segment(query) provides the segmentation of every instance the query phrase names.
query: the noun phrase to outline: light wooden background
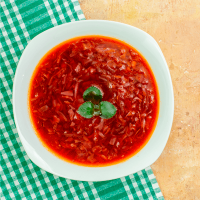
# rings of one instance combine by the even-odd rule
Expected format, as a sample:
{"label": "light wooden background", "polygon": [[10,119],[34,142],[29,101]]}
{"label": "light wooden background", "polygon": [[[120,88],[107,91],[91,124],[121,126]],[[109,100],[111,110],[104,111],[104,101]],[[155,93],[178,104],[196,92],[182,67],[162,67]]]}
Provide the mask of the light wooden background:
{"label": "light wooden background", "polygon": [[200,200],[200,0],[79,0],[82,9],[86,19],[101,19],[121,22],[132,25],[141,29],[153,36],[160,46],[168,64],[173,82],[175,101],[175,109],[173,125],[168,142],[162,154],[156,162],[151,166],[159,184],[162,192],[166,200]]}

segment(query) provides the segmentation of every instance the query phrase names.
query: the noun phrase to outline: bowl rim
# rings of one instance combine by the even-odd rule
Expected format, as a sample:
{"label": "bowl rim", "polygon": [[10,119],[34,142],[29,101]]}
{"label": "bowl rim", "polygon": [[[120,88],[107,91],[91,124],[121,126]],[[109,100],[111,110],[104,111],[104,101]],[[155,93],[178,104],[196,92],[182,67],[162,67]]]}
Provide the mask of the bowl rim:
{"label": "bowl rim", "polygon": [[[51,28],[39,34],[30,41],[26,47],[21,57],[17,67],[14,79],[13,86],[13,109],[15,122],[18,132],[19,136],[21,140],[25,150],[31,160],[37,165],[44,170],[61,177],[68,178],[76,180],[89,181],[101,181],[114,179],[134,173],[147,167],[152,164],[158,159],[165,147],[169,136],[172,125],[174,112],[174,98],[172,82],[168,67],[166,61],[162,52],[158,44],[152,36],[140,29],[123,23],[105,20],[87,20],[83,21],[77,21],[64,24]],[[32,144],[31,146],[27,139],[27,135],[24,135],[23,131],[21,130],[23,125],[19,120],[18,116],[19,112],[17,108],[16,100],[17,96],[17,88],[19,84],[17,81],[20,77],[19,69],[21,69],[23,65],[25,55],[27,55],[30,47],[35,41],[40,39],[43,36],[47,34],[51,34],[52,31],[56,31],[65,27],[85,25],[92,25],[92,23],[96,23],[103,24],[107,26],[111,25],[112,26],[118,26],[122,28],[127,28],[140,33],[141,34],[145,34],[151,41],[155,48],[157,48],[160,53],[163,62],[163,66],[165,66],[166,76],[169,84],[170,102],[169,114],[170,118],[168,121],[168,134],[165,135],[165,140],[162,145],[162,147],[155,157],[150,159],[146,164],[143,164],[142,167],[136,168],[130,173],[130,170],[114,174],[110,172],[113,171],[107,168],[112,168],[112,166],[117,166],[123,164],[118,162],[118,164],[109,166],[101,167],[92,167],[92,169],[97,169],[91,171],[91,167],[90,167],[78,166],[79,169],[85,168],[84,172],[85,174],[80,177],[68,174],[68,175],[60,173],[59,171],[54,169],[43,159],[38,155],[34,155],[33,152],[36,153],[34,149]],[[111,173],[103,176],[99,177],[99,176],[95,177],[95,173],[99,172],[99,168],[106,170]],[[153,136],[154,132],[150,139],[145,146],[147,145]],[[46,150],[45,154],[50,152]],[[132,157],[137,156],[138,152],[137,154]],[[128,161],[124,161],[126,162],[122,162],[125,163]],[[158,88],[159,94],[160,92]],[[141,148],[144,149],[145,147]],[[55,158],[59,159],[58,157]],[[91,34],[94,35],[96,34]],[[116,38],[119,39],[121,38]],[[28,106],[27,107],[28,110]]]}

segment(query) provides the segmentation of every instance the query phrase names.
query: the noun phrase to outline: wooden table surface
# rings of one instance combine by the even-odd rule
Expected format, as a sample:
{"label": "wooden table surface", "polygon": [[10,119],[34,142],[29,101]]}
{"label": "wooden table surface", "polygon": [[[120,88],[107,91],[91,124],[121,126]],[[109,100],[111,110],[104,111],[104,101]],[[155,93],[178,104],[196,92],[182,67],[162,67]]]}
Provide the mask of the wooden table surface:
{"label": "wooden table surface", "polygon": [[122,22],[139,28],[145,31],[155,38],[162,50],[168,64],[173,84],[175,103],[174,121],[168,142],[162,154],[156,162],[151,166],[159,184],[162,192],[166,200],[176,199],[177,200],[200,200],[200,0],[79,0],[82,9],[86,19],[101,19]]}

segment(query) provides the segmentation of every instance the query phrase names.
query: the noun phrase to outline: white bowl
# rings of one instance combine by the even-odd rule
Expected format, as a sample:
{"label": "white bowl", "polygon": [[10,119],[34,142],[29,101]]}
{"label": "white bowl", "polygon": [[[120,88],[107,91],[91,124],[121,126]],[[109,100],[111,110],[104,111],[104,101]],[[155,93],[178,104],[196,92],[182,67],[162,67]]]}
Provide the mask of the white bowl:
{"label": "white bowl", "polygon": [[[17,68],[14,81],[13,92],[13,108],[15,121],[18,132],[23,145],[28,155],[33,162],[41,168],[53,174],[63,177],[77,180],[92,181],[103,181],[117,178],[131,174],[143,169],[155,162],[162,152],[167,142],[170,132],[173,119],[174,105],[173,89],[170,75],[168,67],[159,45],[156,42],[150,35],[143,31],[132,26],[116,22],[97,20],[86,20],[64,24],[50,29],[40,34],[30,41],[22,55]],[[126,161],[118,164],[104,167],[85,167],[72,164],[58,158],[48,151],[42,144],[36,135],[31,124],[28,109],[28,89],[30,80],[33,72],[36,66],[45,53],[58,44],[68,39],[79,36],[83,36],[85,35],[101,35],[113,37],[121,40],[131,45],[135,48],[144,56],[151,67],[155,76],[158,85],[160,100],[159,118],[154,132],[148,143],[144,147],[141,151]]]}

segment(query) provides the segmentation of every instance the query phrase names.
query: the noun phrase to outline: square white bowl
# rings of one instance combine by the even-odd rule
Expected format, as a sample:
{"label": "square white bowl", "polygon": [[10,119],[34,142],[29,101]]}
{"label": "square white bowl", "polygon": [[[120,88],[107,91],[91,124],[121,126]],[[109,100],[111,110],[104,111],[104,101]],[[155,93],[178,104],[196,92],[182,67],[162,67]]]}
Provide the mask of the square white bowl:
{"label": "square white bowl", "polygon": [[[13,90],[13,108],[15,121],[18,132],[23,145],[30,159],[41,168],[49,172],[59,176],[76,180],[91,181],[101,181],[114,179],[134,173],[145,168],[155,162],[163,151],[168,139],[172,125],[174,109],[174,100],[172,83],[168,67],[159,45],[156,42],[150,35],[143,31],[132,26],[116,22],[100,20],[85,20],[87,21],[72,22],[55,27],[43,32],[31,40],[24,51],[21,57],[15,74]],[[64,41],[79,36],[83,36],[85,35],[100,35],[112,37],[123,41],[131,45],[143,55],[149,64],[155,76],[158,86],[160,101],[159,115],[157,125],[148,143],[135,155],[124,162],[114,165],[103,167],[87,167],[75,165],[62,160],[51,153],[44,147],[35,133],[31,123],[28,111],[28,90],[31,77],[34,70],[41,58],[51,49],[55,46]]]}

